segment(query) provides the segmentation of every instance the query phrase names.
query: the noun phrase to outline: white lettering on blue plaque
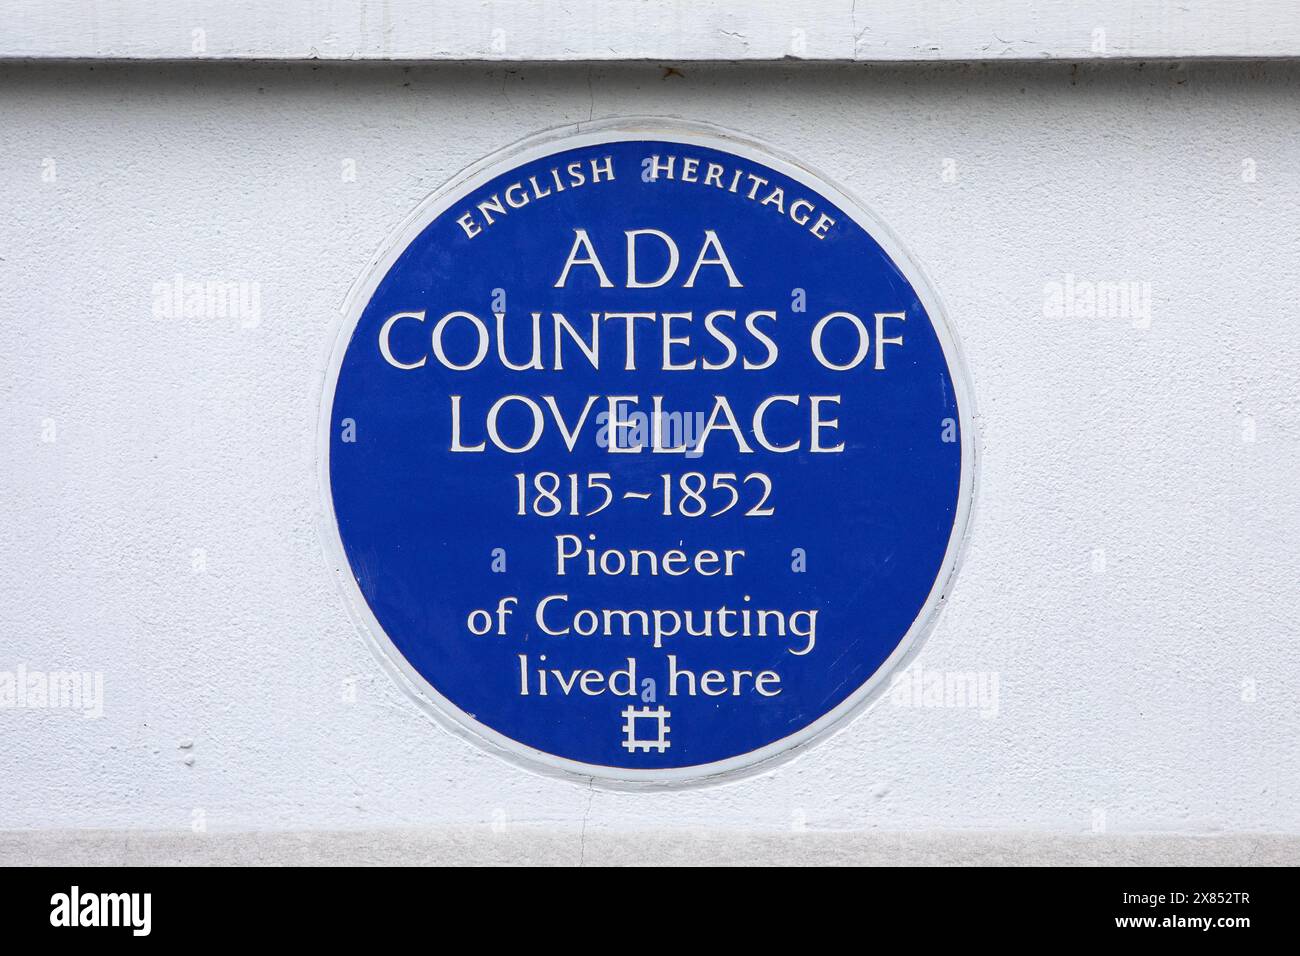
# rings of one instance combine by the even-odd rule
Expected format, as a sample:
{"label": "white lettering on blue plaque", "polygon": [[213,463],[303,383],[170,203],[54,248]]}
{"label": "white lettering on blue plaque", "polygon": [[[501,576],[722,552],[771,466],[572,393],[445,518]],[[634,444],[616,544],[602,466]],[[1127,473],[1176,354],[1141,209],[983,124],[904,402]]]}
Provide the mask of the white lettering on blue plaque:
{"label": "white lettering on blue plaque", "polygon": [[867,704],[931,625],[953,575],[971,506],[974,460],[970,389],[935,294],[892,236],[858,202],[798,162],[733,134],[671,121],[620,121],[528,140],[470,169],[419,207],[353,293],[326,380],[320,433],[325,536],[355,617],[396,679],[446,727],[524,765],[626,787],[671,785],[761,769],[831,730]]}

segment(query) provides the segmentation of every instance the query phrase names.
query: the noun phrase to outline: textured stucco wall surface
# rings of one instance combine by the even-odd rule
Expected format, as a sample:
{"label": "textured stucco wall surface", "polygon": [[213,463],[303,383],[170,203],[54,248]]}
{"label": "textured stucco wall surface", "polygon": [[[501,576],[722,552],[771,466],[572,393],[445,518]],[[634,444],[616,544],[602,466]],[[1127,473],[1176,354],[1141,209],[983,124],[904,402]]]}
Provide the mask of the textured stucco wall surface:
{"label": "textured stucco wall surface", "polygon": [[[276,830],[426,827],[809,830],[977,830],[1088,834],[1300,833],[1300,640],[1295,607],[1300,588],[1300,69],[1294,66],[690,67],[42,66],[0,68],[0,443],[1,670],[103,672],[103,717],[33,707],[0,709],[0,829]],[[996,676],[997,708],[903,706],[890,698],[794,762],[753,780],[666,794],[609,793],[516,770],[436,728],[383,674],[350,622],[318,539],[315,435],[325,358],[343,296],[390,231],[419,201],[464,165],[539,128],[624,113],[667,114],[727,125],[795,154],[863,197],[927,269],[962,340],[977,396],[982,469],[971,538],[952,598],[917,662],[925,673]],[[257,284],[256,318],[156,316],[156,285],[183,279]],[[1122,281],[1150,314],[1058,315],[1055,289]]]}
{"label": "textured stucco wall surface", "polygon": [[634,866],[656,865],[705,866],[797,865],[842,866],[1082,866],[1292,866],[1300,856],[1300,836],[1275,834],[1198,836],[959,832],[777,831],[742,831],[711,828],[629,829],[484,825],[370,830],[318,831],[181,832],[74,830],[0,831],[0,864],[30,866],[84,865],[91,860],[131,866],[215,865],[220,866],[304,865],[403,866],[461,865]]}
{"label": "textured stucco wall surface", "polygon": [[949,61],[1194,57],[1205,58],[1295,56],[1300,49],[1300,27],[1287,0],[1227,0],[1199,5],[1166,0],[984,0],[977,5],[909,0],[801,0],[717,0],[707,3],[649,0],[611,4],[605,0],[334,0],[327,4],[305,0],[226,0],[218,6],[108,0],[9,0],[0,45],[0,58],[253,59],[464,61],[740,61],[793,59],[827,61]]}

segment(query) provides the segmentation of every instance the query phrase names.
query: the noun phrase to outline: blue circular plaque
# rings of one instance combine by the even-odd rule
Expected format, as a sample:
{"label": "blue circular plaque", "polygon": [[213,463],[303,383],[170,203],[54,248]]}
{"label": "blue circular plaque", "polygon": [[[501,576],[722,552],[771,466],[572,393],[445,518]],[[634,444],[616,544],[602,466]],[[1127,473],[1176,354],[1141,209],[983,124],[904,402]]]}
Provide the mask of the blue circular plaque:
{"label": "blue circular plaque", "polygon": [[327,543],[359,624],[402,685],[449,729],[535,769],[576,774],[613,786],[671,785],[761,768],[834,728],[867,702],[931,624],[954,572],[971,505],[974,461],[970,390],[936,297],[892,236],[851,197],[795,161],[728,132],[649,119],[608,123],[526,141],[468,170],[424,203],[379,256],[351,299],[327,377],[321,424],[321,463]]}

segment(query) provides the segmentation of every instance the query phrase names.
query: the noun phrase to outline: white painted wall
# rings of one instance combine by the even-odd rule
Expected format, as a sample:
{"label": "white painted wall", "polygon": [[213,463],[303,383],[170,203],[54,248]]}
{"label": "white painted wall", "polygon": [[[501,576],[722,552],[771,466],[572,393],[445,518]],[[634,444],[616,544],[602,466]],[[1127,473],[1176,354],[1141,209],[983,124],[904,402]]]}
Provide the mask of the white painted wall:
{"label": "white painted wall", "polygon": [[[27,66],[0,68],[0,390],[0,492],[7,527],[0,539],[0,668],[102,670],[107,698],[102,720],[38,710],[1,710],[0,828],[189,828],[200,808],[209,830],[520,824],[617,829],[696,826],[732,828],[979,829],[1089,833],[1103,819],[1109,833],[1300,832],[1297,599],[1300,589],[1300,231],[1300,66],[746,67],[539,67]],[[950,603],[919,661],[925,669],[998,673],[999,714],[883,705],[774,774],[718,788],[649,796],[596,792],[515,769],[436,729],[385,677],[351,626],[317,540],[314,446],[323,361],[343,295],[389,231],[428,193],[466,163],[541,127],[622,113],[671,114],[728,125],[799,155],[866,199],[927,268],[963,341],[979,400],[983,466],[972,539]],[[154,284],[175,277],[259,283],[261,321],[153,318]],[[1151,322],[1045,316],[1045,287],[1066,278],[1150,283]],[[343,160],[356,160],[356,182],[342,181]]]}
{"label": "white painted wall", "polygon": [[1300,54],[1300,23],[1291,0],[1221,0],[1191,4],[1181,0],[852,0],[478,0],[277,0],[225,0],[215,3],[144,0],[9,0],[0,32],[0,58],[227,59],[299,60],[590,61],[652,60],[687,61],[770,61],[783,59],[862,62],[1152,58],[1294,57]]}

